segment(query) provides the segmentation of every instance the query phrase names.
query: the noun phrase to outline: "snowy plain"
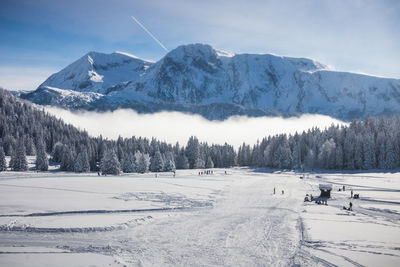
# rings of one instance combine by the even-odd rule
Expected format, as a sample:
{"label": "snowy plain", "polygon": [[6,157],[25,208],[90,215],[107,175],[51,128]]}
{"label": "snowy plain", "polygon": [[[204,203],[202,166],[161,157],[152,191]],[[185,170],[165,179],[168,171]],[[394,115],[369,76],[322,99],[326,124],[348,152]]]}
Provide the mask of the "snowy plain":
{"label": "snowy plain", "polygon": [[[154,173],[99,177],[96,173],[79,174],[58,172],[0,172],[0,266],[208,266],[400,266],[400,173],[365,172],[333,173],[300,173],[241,168],[227,169],[214,169],[211,175],[199,175],[199,170],[178,170],[175,177],[170,173],[159,173],[157,179]],[[333,185],[332,196],[327,206],[303,201],[305,194],[319,195],[319,183],[329,183]],[[353,212],[342,209],[350,203],[350,189],[361,195],[359,200],[353,200]],[[347,191],[338,191],[344,184]]]}

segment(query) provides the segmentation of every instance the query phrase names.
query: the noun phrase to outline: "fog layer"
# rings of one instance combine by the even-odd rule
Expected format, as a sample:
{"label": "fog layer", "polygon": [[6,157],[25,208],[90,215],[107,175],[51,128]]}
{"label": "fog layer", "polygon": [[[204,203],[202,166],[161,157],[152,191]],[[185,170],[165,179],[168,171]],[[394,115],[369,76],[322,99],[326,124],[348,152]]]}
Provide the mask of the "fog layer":
{"label": "fog layer", "polygon": [[77,127],[86,130],[91,136],[97,136],[101,135],[110,139],[115,139],[119,136],[126,137],[138,136],[150,138],[154,137],[160,140],[173,144],[178,141],[181,144],[186,144],[189,137],[193,135],[198,137],[201,141],[205,141],[209,143],[222,144],[226,142],[238,148],[244,141],[247,144],[254,144],[259,140],[266,136],[284,133],[293,134],[297,132],[305,131],[313,127],[318,127],[322,129],[328,127],[332,124],[347,124],[330,116],[305,114],[299,117],[284,118],[280,117],[263,117],[251,118],[244,116],[235,116],[223,121],[209,121],[198,115],[186,114],[178,112],[163,112],[152,114],[141,114],[129,109],[121,109],[110,112],[98,112],[86,111],[72,112],[68,110],[52,107],[46,107],[45,110],[52,114]]}

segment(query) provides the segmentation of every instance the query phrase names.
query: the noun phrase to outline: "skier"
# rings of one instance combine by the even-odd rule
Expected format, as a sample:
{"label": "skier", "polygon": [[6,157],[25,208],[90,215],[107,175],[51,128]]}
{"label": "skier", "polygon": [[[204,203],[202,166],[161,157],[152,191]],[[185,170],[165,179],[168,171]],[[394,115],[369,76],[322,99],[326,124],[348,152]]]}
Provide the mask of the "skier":
{"label": "skier", "polygon": [[353,205],[351,201],[349,204],[349,210],[352,211],[352,205]]}
{"label": "skier", "polygon": [[275,196],[276,191],[275,187],[274,188],[273,193]]}
{"label": "skier", "polygon": [[343,191],[345,191],[345,186],[343,184]]}
{"label": "skier", "polygon": [[353,190],[351,190],[351,198],[353,198]]}
{"label": "skier", "polygon": [[284,194],[284,190],[282,190],[282,196]]}

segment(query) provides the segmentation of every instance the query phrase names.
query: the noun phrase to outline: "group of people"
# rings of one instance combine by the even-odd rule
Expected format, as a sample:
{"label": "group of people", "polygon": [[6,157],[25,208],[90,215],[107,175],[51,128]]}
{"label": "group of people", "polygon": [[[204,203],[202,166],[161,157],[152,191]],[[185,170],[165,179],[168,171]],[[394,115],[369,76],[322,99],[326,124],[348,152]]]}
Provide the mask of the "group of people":
{"label": "group of people", "polygon": [[[204,175],[209,175],[213,174],[213,171],[211,170],[206,170],[204,171],[200,171],[198,174],[199,176]],[[226,170],[225,173],[226,175]]]}

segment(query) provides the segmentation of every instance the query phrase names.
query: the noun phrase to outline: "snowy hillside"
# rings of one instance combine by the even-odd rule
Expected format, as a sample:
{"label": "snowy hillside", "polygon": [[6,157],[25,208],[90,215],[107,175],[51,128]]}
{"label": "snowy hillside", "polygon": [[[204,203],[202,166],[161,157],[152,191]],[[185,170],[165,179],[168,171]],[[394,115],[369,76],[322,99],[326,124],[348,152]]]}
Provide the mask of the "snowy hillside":
{"label": "snowy hillside", "polygon": [[[316,113],[329,115],[341,119],[363,118],[369,115],[391,115],[400,113],[400,80],[330,70],[325,65],[309,59],[284,57],[267,54],[236,54],[215,50],[210,45],[192,44],[178,47],[157,62],[153,63],[120,53],[104,54],[91,52],[59,72],[51,76],[35,91],[21,96],[38,104],[53,105],[71,108],[106,109],[116,109],[120,107],[129,107],[141,112],[149,113],[161,110],[175,110],[196,113],[212,119],[223,119],[232,115],[244,114],[252,116],[261,116],[272,113]],[[66,92],[61,94],[59,89]]]}

